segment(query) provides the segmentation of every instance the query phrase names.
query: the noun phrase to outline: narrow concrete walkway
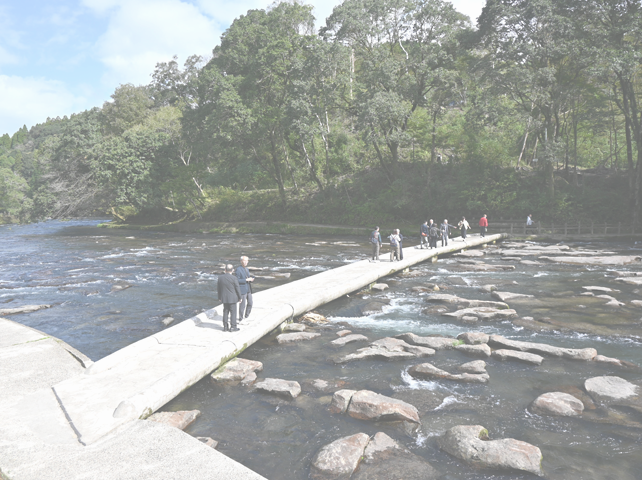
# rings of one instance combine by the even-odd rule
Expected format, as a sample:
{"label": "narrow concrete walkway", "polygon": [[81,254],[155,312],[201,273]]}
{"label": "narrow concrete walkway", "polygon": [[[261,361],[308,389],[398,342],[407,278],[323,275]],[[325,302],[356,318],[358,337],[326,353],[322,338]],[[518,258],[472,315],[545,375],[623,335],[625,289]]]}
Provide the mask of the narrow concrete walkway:
{"label": "narrow concrete walkway", "polygon": [[111,433],[90,446],[82,446],[52,390],[53,385],[72,377],[84,374],[86,365],[92,362],[64,342],[9,320],[0,318],[0,479],[5,480],[103,480],[107,478],[123,480],[156,480],[163,478],[178,480],[210,479],[215,480],[265,480],[263,477],[178,429],[154,422],[135,420],[122,429]]}
{"label": "narrow concrete walkway", "polygon": [[[0,470],[12,480],[44,478],[98,478],[98,472],[114,478],[157,478],[160,471],[167,478],[225,478],[252,479],[261,477],[180,431],[141,420],[284,322],[326,303],[367,286],[379,279],[435,257],[503,239],[505,233],[484,237],[472,236],[465,243],[460,239],[452,240],[448,246],[430,250],[411,247],[404,248],[404,261],[372,263],[366,259],[257,293],[251,318],[242,322],[239,332],[223,333],[221,320],[222,306],[211,309],[181,323],[126,347],[92,364],[79,353],[38,332],[26,334],[12,322],[3,319],[0,323],[0,337],[6,344],[0,343],[0,408],[9,413],[0,427]],[[124,457],[130,465],[152,463],[158,467],[136,475],[128,470],[114,475]],[[44,475],[47,468],[70,469],[69,474],[57,476]],[[210,471],[205,475],[192,470],[190,477],[178,472],[187,469],[187,457],[195,470]],[[97,475],[80,475],[82,468]],[[214,463],[222,475],[218,476],[212,470]],[[3,334],[13,330],[13,337]],[[177,442],[184,447],[181,454]],[[388,259],[387,251],[381,258]]]}

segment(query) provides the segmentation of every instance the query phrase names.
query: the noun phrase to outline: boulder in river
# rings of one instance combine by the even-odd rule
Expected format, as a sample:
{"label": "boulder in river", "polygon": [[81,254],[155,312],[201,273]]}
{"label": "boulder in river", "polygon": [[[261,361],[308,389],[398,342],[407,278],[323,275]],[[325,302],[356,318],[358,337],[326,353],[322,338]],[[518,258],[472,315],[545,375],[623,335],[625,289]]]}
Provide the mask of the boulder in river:
{"label": "boulder in river", "polygon": [[276,339],[279,344],[284,344],[291,343],[308,340],[318,337],[321,333],[309,332],[294,332],[292,333],[285,333],[277,335]]}
{"label": "boulder in river", "polygon": [[587,379],[584,385],[585,389],[594,401],[602,403],[610,403],[619,402],[632,399],[640,395],[640,387],[620,377],[614,376],[601,376]]}
{"label": "boulder in river", "polygon": [[459,425],[449,429],[438,440],[439,447],[449,454],[466,462],[474,467],[522,471],[531,473],[543,477],[543,472],[541,467],[542,455],[540,449],[535,446],[522,441],[509,438],[489,441],[487,428],[477,425]]}
{"label": "boulder in river", "polygon": [[352,332],[351,330],[343,329],[345,330],[341,330],[336,333],[338,335],[336,336],[342,337],[351,334]]}
{"label": "boulder in river", "polygon": [[322,315],[312,312],[308,312],[299,318],[299,321],[302,322],[313,325],[318,324],[323,324],[328,323],[328,320]]}
{"label": "boulder in river", "polygon": [[420,357],[431,356],[435,354],[435,350],[430,348],[419,346],[411,345],[404,341],[399,339],[387,337],[373,342],[370,346],[359,349],[356,352],[335,358],[334,362],[338,364],[345,363],[355,360],[378,358],[391,360],[396,359],[407,359]]}
{"label": "boulder in river", "polygon": [[198,436],[200,437],[194,437],[198,440],[208,446],[214,449],[218,446],[218,441],[215,440],[210,437],[202,437]]}
{"label": "boulder in river", "polygon": [[582,289],[587,291],[588,292],[599,292],[606,293],[615,292],[619,292],[619,290],[615,290],[608,287],[598,286],[583,286]]}
{"label": "boulder in river", "polygon": [[594,359],[598,352],[593,348],[573,349],[552,346],[548,344],[511,340],[499,335],[491,335],[489,339],[489,344],[494,347],[497,347],[553,356],[569,359],[576,360],[590,361]]}
{"label": "boulder in river", "polygon": [[194,422],[201,412],[198,410],[193,410],[191,411],[161,412],[155,413],[147,418],[147,420],[167,425],[183,430],[193,422]]}
{"label": "boulder in river", "polygon": [[263,364],[260,362],[236,357],[231,360],[211,374],[211,379],[216,383],[241,382],[251,374],[255,372],[263,370]]}
{"label": "boulder in river", "polygon": [[530,364],[537,365],[541,365],[544,359],[542,356],[536,354],[525,352],[513,350],[504,349],[500,349],[492,352],[492,357],[503,361],[508,360],[514,360]]}
{"label": "boulder in river", "polygon": [[457,370],[461,372],[469,373],[474,374],[483,374],[487,373],[486,368],[486,362],[482,360],[476,360],[474,361],[468,362],[461,365],[457,366]]}
{"label": "boulder in river", "polygon": [[341,337],[330,342],[333,346],[343,346],[349,343],[363,341],[368,341],[368,338],[366,336],[359,334],[352,334]]}
{"label": "boulder in river", "polygon": [[539,396],[538,398],[534,400],[530,407],[531,411],[539,415],[558,416],[578,416],[582,414],[584,407],[582,401],[570,394],[562,392],[549,392]]}
{"label": "boulder in river", "polygon": [[425,363],[421,364],[415,365],[408,369],[408,373],[415,378],[432,380],[435,379],[442,379],[467,383],[487,383],[489,379],[489,375],[487,373],[475,374],[470,373],[452,374],[436,367],[430,363]]}
{"label": "boulder in river", "polygon": [[266,379],[254,385],[254,391],[262,392],[282,396],[291,399],[296,398],[301,392],[301,388],[298,382],[294,381],[289,381],[281,379],[267,378]]}
{"label": "boulder in river", "polygon": [[425,301],[431,303],[438,303],[462,305],[466,307],[488,307],[504,309],[508,309],[510,307],[505,303],[501,302],[478,300],[472,300],[459,297],[455,295],[445,294],[433,294],[425,297]]}
{"label": "boulder in river", "polygon": [[346,412],[350,403],[351,398],[356,392],[356,390],[344,389],[335,392],[332,398],[331,404],[329,408],[330,412],[336,414],[342,414]]}
{"label": "boulder in river", "polygon": [[379,291],[384,291],[384,290],[389,288],[388,284],[382,283],[374,283],[371,287],[371,289]]}
{"label": "boulder in river", "polygon": [[369,390],[361,390],[354,393],[351,398],[347,411],[350,416],[361,420],[382,421],[405,421],[418,424],[420,421],[417,409],[413,406],[401,400],[385,396]]}
{"label": "boulder in river", "polygon": [[456,339],[438,336],[430,336],[422,337],[408,331],[407,333],[396,335],[396,338],[403,340],[408,343],[415,345],[431,348],[435,350],[439,350],[453,348],[458,342]]}
{"label": "boulder in river", "polygon": [[304,324],[300,323],[288,323],[284,325],[283,324],[282,331],[285,332],[301,332],[305,331],[307,327]]}
{"label": "boulder in river", "polygon": [[517,317],[517,312],[512,309],[500,309],[489,307],[474,307],[472,308],[467,308],[455,311],[456,312],[448,312],[442,313],[442,315],[461,319],[465,316],[475,316],[482,320],[502,320]]}
{"label": "boulder in river", "polygon": [[471,355],[477,356],[486,357],[486,358],[491,356],[491,348],[486,344],[467,345],[463,344],[455,346],[455,350],[459,351],[466,354]]}
{"label": "boulder in river", "polygon": [[465,344],[470,345],[486,344],[489,340],[489,335],[485,333],[481,332],[465,332],[458,335],[456,339],[463,341]]}
{"label": "boulder in river", "polygon": [[365,449],[369,442],[369,436],[363,432],[353,435],[341,438],[321,448],[312,461],[312,466],[310,476],[314,479],[349,479],[358,466],[364,454]]}
{"label": "boulder in river", "polygon": [[642,285],[642,277],[619,277],[621,278],[616,278],[616,281],[620,281],[620,282],[636,286],[638,286]]}
{"label": "boulder in river", "polygon": [[507,302],[512,300],[534,298],[534,295],[522,294],[509,292],[491,291],[491,297],[496,299],[502,302]]}
{"label": "boulder in river", "polygon": [[440,475],[428,462],[399,445],[397,442],[383,432],[378,432],[370,440],[364,452],[363,460],[356,472],[352,475],[351,480],[436,480]]}
{"label": "boulder in river", "polygon": [[624,303],[619,301],[615,298],[609,295],[603,294],[594,297],[608,300],[608,302],[604,306],[608,306],[617,307],[626,305]]}

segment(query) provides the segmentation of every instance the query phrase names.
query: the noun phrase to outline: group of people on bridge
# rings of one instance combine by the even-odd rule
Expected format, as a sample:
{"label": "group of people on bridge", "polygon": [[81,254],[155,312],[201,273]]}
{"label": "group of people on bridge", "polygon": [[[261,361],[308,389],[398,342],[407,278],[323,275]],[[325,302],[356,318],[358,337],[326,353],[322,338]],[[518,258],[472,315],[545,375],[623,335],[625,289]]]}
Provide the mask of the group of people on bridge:
{"label": "group of people on bridge", "polygon": [[[437,248],[437,242],[441,238],[441,247],[447,246],[449,237],[455,229],[460,229],[462,240],[466,240],[467,232],[471,229],[470,224],[463,216],[456,227],[450,225],[446,219],[439,225],[431,219],[423,222],[420,228],[420,248]],[[403,260],[403,242],[404,238],[399,229],[394,229],[392,233],[388,238],[390,243],[390,262]],[[372,245],[372,262],[379,262],[380,250],[383,244],[379,225],[370,234],[370,242]],[[479,219],[480,236],[485,237],[488,226],[487,214],[485,214]]]}
{"label": "group of people on bridge", "polygon": [[240,256],[240,265],[235,269],[232,264],[225,265],[225,273],[218,276],[217,288],[218,298],[223,304],[223,321],[224,331],[238,331],[237,318],[237,307],[238,309],[238,323],[249,317],[253,306],[252,291],[252,283],[256,278],[250,274],[248,267],[249,259],[247,256]]}

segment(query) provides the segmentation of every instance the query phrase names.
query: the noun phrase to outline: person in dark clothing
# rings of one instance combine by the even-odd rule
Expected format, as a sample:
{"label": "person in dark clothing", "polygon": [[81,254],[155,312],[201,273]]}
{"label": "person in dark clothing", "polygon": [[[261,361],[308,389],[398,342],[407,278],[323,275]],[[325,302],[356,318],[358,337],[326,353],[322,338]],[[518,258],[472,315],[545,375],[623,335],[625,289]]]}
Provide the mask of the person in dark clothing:
{"label": "person in dark clothing", "polygon": [[379,262],[379,256],[380,248],[382,244],[382,240],[381,235],[379,231],[379,226],[376,226],[374,230],[371,232],[370,239],[373,249],[372,261]]}
{"label": "person in dark clothing", "polygon": [[450,231],[450,226],[447,219],[444,219],[443,223],[441,225],[441,231],[442,247],[448,245],[448,239]]}
{"label": "person in dark clothing", "polygon": [[254,277],[250,275],[249,269],[247,267],[249,260],[248,256],[241,256],[240,259],[241,265],[236,269],[235,274],[239,283],[241,295],[241,302],[239,306],[238,322],[240,323],[243,319],[248,318],[252,309],[253,304],[252,291],[252,282],[254,281]]}
{"label": "person in dark clothing", "polygon": [[429,229],[428,222],[426,221],[421,225],[420,230],[420,248],[423,249],[425,244],[427,249],[428,248],[429,236]]}
{"label": "person in dark clothing", "polygon": [[[223,321],[224,331],[238,331],[237,322],[237,308],[236,304],[241,301],[241,293],[239,283],[237,277],[233,275],[234,269],[233,265],[229,264],[225,268],[225,273],[218,276],[217,289],[218,299],[223,302],[224,307],[223,312]],[[231,329],[228,323],[228,317],[230,317]]]}
{"label": "person in dark clothing", "polygon": [[430,248],[437,248],[437,240],[440,235],[440,231],[436,223],[431,219],[429,225]]}

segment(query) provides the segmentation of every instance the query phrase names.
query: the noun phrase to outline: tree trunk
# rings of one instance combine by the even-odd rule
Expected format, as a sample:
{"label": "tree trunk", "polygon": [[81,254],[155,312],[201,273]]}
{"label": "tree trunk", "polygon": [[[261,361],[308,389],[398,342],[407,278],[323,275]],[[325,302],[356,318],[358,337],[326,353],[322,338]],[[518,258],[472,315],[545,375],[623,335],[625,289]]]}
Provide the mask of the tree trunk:
{"label": "tree trunk", "polygon": [[275,173],[275,177],[278,187],[281,200],[284,208],[287,206],[287,202],[283,179],[281,170],[280,161],[276,150],[277,150],[275,143],[274,138],[270,138],[271,146],[271,157]]}

